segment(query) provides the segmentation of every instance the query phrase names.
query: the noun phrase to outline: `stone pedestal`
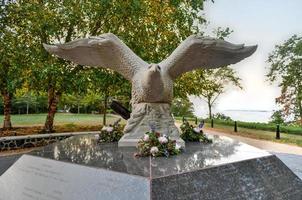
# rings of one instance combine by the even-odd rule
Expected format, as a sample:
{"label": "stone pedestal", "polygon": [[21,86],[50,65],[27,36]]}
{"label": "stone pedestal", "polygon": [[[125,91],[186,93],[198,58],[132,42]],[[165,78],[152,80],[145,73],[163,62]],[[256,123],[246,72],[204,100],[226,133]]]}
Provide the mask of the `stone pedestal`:
{"label": "stone pedestal", "polygon": [[130,119],[127,122],[127,124],[124,130],[124,135],[117,144],[120,146],[133,146],[133,147],[137,146],[137,142],[142,138],[147,131],[150,131],[151,127],[150,126],[154,127],[155,131],[164,134],[177,141],[177,143],[184,147],[186,143],[180,138],[180,134],[176,126],[173,118],[171,112],[170,104],[164,103],[140,103],[133,105],[133,108]]}
{"label": "stone pedestal", "polygon": [[40,199],[51,200],[55,199],[62,200],[80,200],[95,199],[110,200],[114,199],[145,200],[173,200],[177,199],[194,200],[198,199],[207,200],[240,200],[244,199],[281,200],[301,200],[302,194],[302,181],[275,156],[264,151],[226,137],[212,137],[213,143],[209,144],[195,143],[187,143],[185,151],[176,156],[156,158],[145,157],[140,159],[133,156],[137,149],[130,147],[119,148],[117,143],[98,143],[93,136],[77,136],[57,143],[52,144],[22,157],[5,172],[0,178],[0,200],[25,200]]}

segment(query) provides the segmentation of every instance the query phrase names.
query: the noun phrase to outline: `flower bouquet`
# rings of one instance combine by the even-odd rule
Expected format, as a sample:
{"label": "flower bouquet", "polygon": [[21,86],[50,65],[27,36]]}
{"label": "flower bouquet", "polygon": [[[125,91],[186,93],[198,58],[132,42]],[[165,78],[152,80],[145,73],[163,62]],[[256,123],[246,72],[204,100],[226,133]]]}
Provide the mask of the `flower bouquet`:
{"label": "flower bouquet", "polygon": [[208,143],[212,143],[212,140],[208,138],[207,137],[202,131],[203,123],[201,123],[197,126],[199,127],[193,127],[193,125],[190,125],[188,121],[186,120],[184,120],[182,126],[181,124],[180,128],[182,132],[180,136],[185,141],[201,142]]}
{"label": "flower bouquet", "polygon": [[161,157],[163,156],[168,157],[171,155],[176,155],[180,153],[181,151],[181,145],[177,144],[175,140],[171,140],[168,136],[165,135],[161,136],[160,133],[154,131],[150,131],[150,132],[145,133],[143,138],[138,142],[138,153],[135,154],[135,156],[142,156],[142,157],[146,156]]}
{"label": "flower bouquet", "polygon": [[120,119],[119,118],[113,125],[105,126],[102,127],[101,132],[95,137],[101,142],[116,142],[120,140],[120,139],[123,135],[123,127],[118,123],[122,120]]}

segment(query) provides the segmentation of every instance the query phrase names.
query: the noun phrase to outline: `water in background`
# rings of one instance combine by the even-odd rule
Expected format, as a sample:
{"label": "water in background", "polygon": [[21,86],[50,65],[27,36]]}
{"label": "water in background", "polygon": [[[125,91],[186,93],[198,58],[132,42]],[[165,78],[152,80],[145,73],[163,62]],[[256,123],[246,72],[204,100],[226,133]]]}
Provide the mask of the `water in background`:
{"label": "water in background", "polygon": [[227,110],[223,111],[219,111],[229,117],[230,117],[234,120],[249,122],[263,122],[265,123],[270,121],[271,120],[270,117],[272,116],[273,112],[274,111],[254,111],[236,110]]}
{"label": "water in background", "polygon": [[[253,110],[253,109],[224,109],[219,108],[219,106],[215,106],[212,110],[213,114],[219,113],[223,113],[225,115],[230,117],[234,120],[238,121],[253,122],[261,122],[266,123],[270,121],[271,121],[271,117],[273,113],[273,110],[267,109],[268,110],[262,109],[264,110],[257,109]],[[208,108],[204,101],[194,97],[190,97],[191,102],[193,103],[194,113],[197,117],[206,118],[208,117]]]}

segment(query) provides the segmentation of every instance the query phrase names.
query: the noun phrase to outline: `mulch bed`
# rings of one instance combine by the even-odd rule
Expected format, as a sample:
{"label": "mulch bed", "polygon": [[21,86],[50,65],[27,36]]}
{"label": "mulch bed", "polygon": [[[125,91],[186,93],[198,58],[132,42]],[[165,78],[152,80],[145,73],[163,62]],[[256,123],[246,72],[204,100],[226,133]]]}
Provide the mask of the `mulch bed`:
{"label": "mulch bed", "polygon": [[[9,130],[6,130],[0,129],[0,137],[13,136],[20,136],[36,134],[40,134],[47,133],[43,130],[43,126],[32,126],[30,127],[15,127]],[[91,131],[96,131],[101,130],[102,125],[96,126],[89,126],[70,124],[65,124],[67,125],[62,125],[54,126],[54,131],[53,133],[72,132]]]}

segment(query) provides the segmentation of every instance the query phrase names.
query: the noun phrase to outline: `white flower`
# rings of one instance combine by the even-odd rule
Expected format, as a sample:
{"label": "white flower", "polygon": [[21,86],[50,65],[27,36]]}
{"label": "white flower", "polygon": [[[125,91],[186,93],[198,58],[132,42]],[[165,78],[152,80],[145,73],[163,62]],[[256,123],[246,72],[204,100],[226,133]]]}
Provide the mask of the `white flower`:
{"label": "white flower", "polygon": [[96,138],[94,139],[99,140],[100,137],[99,134],[97,134],[93,136]]}
{"label": "white flower", "polygon": [[113,127],[107,127],[107,132],[112,132],[113,131]]}
{"label": "white flower", "polygon": [[177,143],[176,142],[175,149],[177,150],[181,149],[181,145],[180,145]]}
{"label": "white flower", "polygon": [[150,152],[153,156],[157,155],[155,154],[159,152],[157,151],[159,151],[157,147],[153,146],[150,150]]}
{"label": "white flower", "polygon": [[112,132],[113,131],[113,127],[108,126],[107,128],[107,126],[103,126],[102,131]]}
{"label": "white flower", "polygon": [[149,135],[148,134],[144,134],[144,138],[142,139],[146,142],[149,141]]}
{"label": "white flower", "polygon": [[193,129],[195,133],[200,133],[201,129],[198,127],[196,127]]}
{"label": "white flower", "polygon": [[165,137],[159,137],[158,139],[161,144],[164,144],[168,142],[168,139]]}

